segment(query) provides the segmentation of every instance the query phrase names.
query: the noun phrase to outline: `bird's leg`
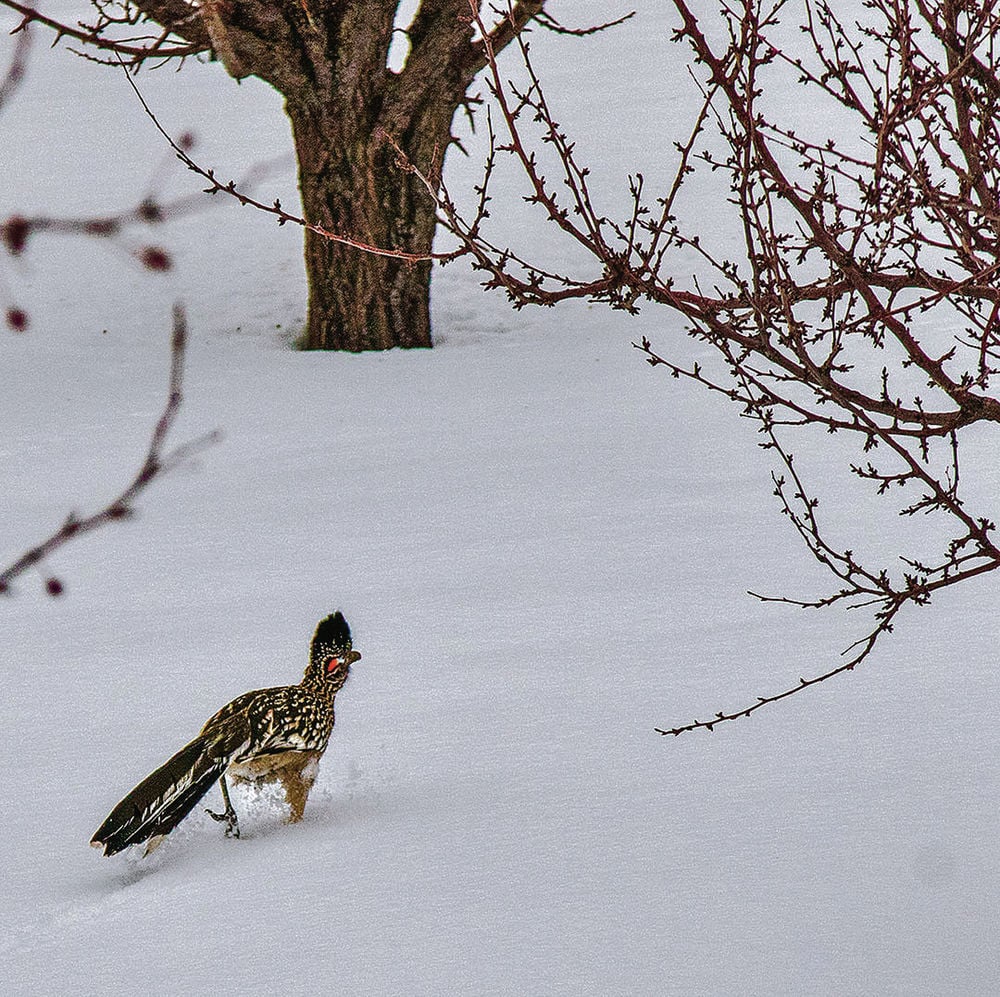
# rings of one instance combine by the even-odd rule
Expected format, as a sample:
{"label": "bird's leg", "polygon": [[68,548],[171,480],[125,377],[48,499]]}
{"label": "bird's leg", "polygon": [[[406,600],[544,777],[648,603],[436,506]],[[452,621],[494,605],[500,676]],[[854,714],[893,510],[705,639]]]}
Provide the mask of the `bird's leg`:
{"label": "bird's leg", "polygon": [[237,815],[231,803],[225,773],[220,778],[221,791],[226,808],[223,813],[216,813],[206,808],[206,812],[215,820],[226,824],[225,836],[239,838],[240,833]]}

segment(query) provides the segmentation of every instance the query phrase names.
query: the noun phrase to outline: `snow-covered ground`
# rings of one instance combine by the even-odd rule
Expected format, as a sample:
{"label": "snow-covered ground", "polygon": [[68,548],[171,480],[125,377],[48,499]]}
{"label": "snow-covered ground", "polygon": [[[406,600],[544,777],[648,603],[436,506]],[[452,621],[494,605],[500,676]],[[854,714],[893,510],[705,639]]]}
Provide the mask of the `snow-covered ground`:
{"label": "snow-covered ground", "polygon": [[[170,302],[184,299],[193,333],[178,441],[220,427],[225,440],[145,494],[140,518],[68,545],[45,567],[67,583],[64,597],[50,600],[32,575],[2,604],[3,886],[0,908],[0,992],[7,994],[992,994],[1000,992],[997,725],[997,579],[968,583],[913,615],[860,671],[714,732],[663,739],[652,729],[734,707],[830,667],[862,623],[755,603],[745,591],[816,592],[824,581],[774,507],[767,458],[734,410],[647,367],[629,343],[643,334],[677,339],[677,321],[651,312],[635,320],[585,305],[514,314],[459,263],[434,277],[435,351],[361,356],[298,354],[287,345],[305,316],[299,234],[245,210],[216,206],[153,233],[178,259],[170,276],[144,274],[114,245],[41,236],[17,267],[4,260],[4,295],[32,312],[31,332],[3,337],[0,430],[3,563],[77,511],[98,508],[134,473],[164,399]],[[245,837],[233,842],[199,811],[151,857],[104,859],[86,843],[113,804],[233,696],[255,686],[298,681],[314,622],[336,607],[346,612],[363,657],[338,700],[338,724],[302,825],[284,827],[275,801],[237,796]],[[26,87],[1,116],[5,186],[0,211],[97,213],[135,201],[165,151],[121,77],[38,45]],[[568,122],[586,123],[599,178],[622,192],[627,169],[663,170],[674,120],[691,107],[679,49],[669,45],[667,16],[645,11],[622,29],[582,42],[540,35],[535,49]],[[238,87],[216,65],[143,75],[142,87],[169,129],[198,131],[198,158],[233,177],[290,146],[277,95],[251,80]],[[505,187],[508,231],[545,250],[553,235],[522,230],[515,189]],[[268,181],[267,194],[294,203],[288,171]],[[474,165],[452,160],[452,186],[467,183]],[[188,176],[168,171],[168,192],[195,190]],[[606,4],[565,4],[580,23]]]}

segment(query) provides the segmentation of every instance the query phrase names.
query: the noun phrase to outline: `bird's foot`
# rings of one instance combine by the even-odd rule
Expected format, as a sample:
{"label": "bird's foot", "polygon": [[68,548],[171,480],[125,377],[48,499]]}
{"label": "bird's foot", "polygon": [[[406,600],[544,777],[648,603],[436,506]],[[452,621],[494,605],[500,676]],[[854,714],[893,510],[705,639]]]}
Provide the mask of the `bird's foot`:
{"label": "bird's foot", "polygon": [[217,813],[206,808],[206,813],[216,821],[226,823],[225,836],[240,839],[240,833],[237,814],[230,806],[222,813]]}

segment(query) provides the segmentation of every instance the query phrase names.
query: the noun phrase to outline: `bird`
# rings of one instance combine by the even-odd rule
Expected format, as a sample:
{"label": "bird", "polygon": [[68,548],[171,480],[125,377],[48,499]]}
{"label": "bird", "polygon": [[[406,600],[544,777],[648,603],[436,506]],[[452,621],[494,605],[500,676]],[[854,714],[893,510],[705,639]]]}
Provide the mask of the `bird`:
{"label": "bird", "polygon": [[110,857],[131,845],[146,842],[148,855],[192,810],[218,779],[226,809],[222,813],[206,810],[212,818],[225,824],[225,837],[240,837],[238,817],[230,799],[227,775],[236,783],[281,783],[289,808],[288,823],[300,821],[335,722],[334,700],[347,678],[351,665],[362,658],[352,647],[350,628],[339,610],[319,621],[310,644],[309,661],[300,684],[254,690],[243,694],[218,710],[204,725],[198,735],[140,783],[117,804],[93,836],[91,844]]}

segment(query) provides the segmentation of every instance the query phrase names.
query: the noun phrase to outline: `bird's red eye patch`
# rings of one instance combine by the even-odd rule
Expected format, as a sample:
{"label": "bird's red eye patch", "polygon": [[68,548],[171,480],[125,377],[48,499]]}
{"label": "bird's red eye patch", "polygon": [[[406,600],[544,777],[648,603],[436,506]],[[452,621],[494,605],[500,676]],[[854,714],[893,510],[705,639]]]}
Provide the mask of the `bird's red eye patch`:
{"label": "bird's red eye patch", "polygon": [[339,668],[342,662],[340,658],[332,657],[327,660],[326,665],[326,671],[331,672]]}

